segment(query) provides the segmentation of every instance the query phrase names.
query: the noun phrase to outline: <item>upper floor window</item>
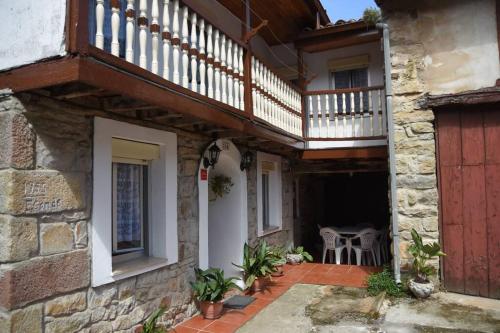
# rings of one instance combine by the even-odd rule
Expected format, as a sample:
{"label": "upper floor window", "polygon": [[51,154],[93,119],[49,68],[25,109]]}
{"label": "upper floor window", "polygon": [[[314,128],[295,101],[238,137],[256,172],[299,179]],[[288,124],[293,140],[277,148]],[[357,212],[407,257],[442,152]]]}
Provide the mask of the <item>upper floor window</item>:
{"label": "upper floor window", "polygon": [[[358,68],[356,69],[340,70],[332,73],[333,83],[335,89],[342,89],[359,88],[368,87],[368,68]],[[359,114],[360,111],[360,92],[354,92],[354,111]],[[345,101],[345,108],[349,113],[351,110],[351,98],[348,96]],[[343,110],[343,101],[341,98],[337,98],[337,105],[339,110]],[[363,104],[364,110],[368,110],[368,99],[364,99]]]}

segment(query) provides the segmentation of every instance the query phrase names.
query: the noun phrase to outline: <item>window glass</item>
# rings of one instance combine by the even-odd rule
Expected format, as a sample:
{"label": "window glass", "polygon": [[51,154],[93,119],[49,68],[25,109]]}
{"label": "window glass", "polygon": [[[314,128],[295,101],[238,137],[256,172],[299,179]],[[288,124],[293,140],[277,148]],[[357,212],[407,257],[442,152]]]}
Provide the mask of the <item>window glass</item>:
{"label": "window glass", "polygon": [[263,230],[266,230],[270,228],[270,216],[269,189],[269,173],[262,173],[262,197],[263,219]]}
{"label": "window glass", "polygon": [[113,248],[115,254],[144,249],[144,227],[145,219],[144,198],[145,188],[144,175],[146,166],[137,164],[119,163],[113,163],[113,234],[114,238],[113,243]]}
{"label": "window glass", "polygon": [[[367,68],[360,68],[349,70],[337,71],[333,73],[334,85],[335,89],[348,89],[353,88],[368,87],[368,72]],[[360,113],[360,94],[363,94],[363,106],[365,113],[368,108],[368,100],[366,92],[355,92],[354,95],[354,108],[356,113]],[[351,99],[349,95],[346,95],[345,102],[345,108],[347,113],[351,112]],[[343,105],[342,95],[337,95],[337,106],[339,111],[344,110]]]}

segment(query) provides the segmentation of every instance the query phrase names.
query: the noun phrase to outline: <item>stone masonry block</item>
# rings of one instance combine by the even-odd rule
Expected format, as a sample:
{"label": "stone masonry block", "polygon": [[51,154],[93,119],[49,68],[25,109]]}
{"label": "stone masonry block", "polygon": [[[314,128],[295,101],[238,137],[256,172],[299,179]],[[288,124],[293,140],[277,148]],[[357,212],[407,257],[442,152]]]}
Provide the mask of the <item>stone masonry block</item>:
{"label": "stone masonry block", "polygon": [[14,112],[2,112],[0,115],[0,142],[2,143],[0,146],[0,168],[6,168],[29,169],[34,166],[35,148],[35,135],[29,125],[28,121],[22,114]]}
{"label": "stone masonry block", "polygon": [[36,304],[25,308],[11,312],[10,314],[4,316],[0,315],[0,332],[10,333],[8,332],[17,333],[42,333],[42,326],[43,310],[42,312],[43,304]]}
{"label": "stone masonry block", "polygon": [[71,251],[70,250],[73,248],[73,231],[71,227],[68,223],[58,223],[42,224],[40,228],[40,254],[45,255]]}
{"label": "stone masonry block", "polygon": [[5,186],[0,187],[0,213],[5,213],[14,215],[48,213],[81,209],[85,207],[85,200],[84,189],[86,184],[84,175],[79,173],[60,173],[56,171],[20,171],[6,170],[0,172],[0,184],[4,184]]}
{"label": "stone masonry block", "polygon": [[89,265],[89,258],[86,250],[78,250],[73,252],[45,257],[36,258],[16,264],[12,264],[5,267],[0,274],[0,306],[10,310],[38,300],[62,293],[66,293],[89,285],[90,276]]}
{"label": "stone masonry block", "polygon": [[28,259],[36,253],[38,249],[38,238],[37,221],[33,218],[18,218],[4,215],[0,215],[0,261],[19,261]]}
{"label": "stone masonry block", "polygon": [[66,295],[59,297],[49,301],[45,305],[45,315],[55,317],[62,316],[66,316],[76,312],[79,312],[85,310],[87,305],[87,297],[85,292],[79,292],[75,294]]}

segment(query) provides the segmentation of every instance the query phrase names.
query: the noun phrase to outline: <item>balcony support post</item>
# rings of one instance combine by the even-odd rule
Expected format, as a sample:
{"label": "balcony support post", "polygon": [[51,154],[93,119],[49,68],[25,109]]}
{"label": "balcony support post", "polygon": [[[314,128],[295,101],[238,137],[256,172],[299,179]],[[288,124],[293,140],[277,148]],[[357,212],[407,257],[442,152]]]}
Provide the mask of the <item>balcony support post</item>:
{"label": "balcony support post", "polygon": [[[254,114],[252,96],[252,56],[250,40],[246,40],[246,47],[247,45],[246,51],[244,55],[244,78],[243,76],[244,84],[244,96],[240,96],[244,99],[244,111],[248,113],[251,120],[255,119],[254,118]],[[242,24],[242,41],[251,29],[250,1],[251,0],[245,0],[245,12],[246,22]]]}

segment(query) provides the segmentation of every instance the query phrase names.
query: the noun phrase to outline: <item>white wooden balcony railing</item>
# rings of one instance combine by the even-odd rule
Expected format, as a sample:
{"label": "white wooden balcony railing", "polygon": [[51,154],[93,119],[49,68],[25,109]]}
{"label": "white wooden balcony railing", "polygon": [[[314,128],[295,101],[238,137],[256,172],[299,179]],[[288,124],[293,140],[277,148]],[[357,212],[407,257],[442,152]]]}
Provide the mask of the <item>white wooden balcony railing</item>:
{"label": "white wooden balcony railing", "polygon": [[301,94],[294,88],[270,69],[253,55],[252,58],[251,70],[252,86],[252,98],[254,115],[259,118],[285,131],[298,136],[302,136]]}
{"label": "white wooden balcony railing", "polygon": [[[100,49],[107,50],[112,54],[124,59],[187,89],[244,111],[244,97],[245,93],[244,78],[244,46],[238,41],[232,39],[186,6],[180,6],[179,0],[126,0],[126,8],[124,0],[96,0],[95,15],[95,46]],[[110,16],[108,10],[105,6],[111,6]]]}
{"label": "white wooden balcony railing", "polygon": [[384,86],[374,87],[331,90],[311,91],[303,92],[306,96],[306,115],[307,125],[306,138],[309,140],[347,140],[374,139],[386,136],[386,113],[384,91]]}

